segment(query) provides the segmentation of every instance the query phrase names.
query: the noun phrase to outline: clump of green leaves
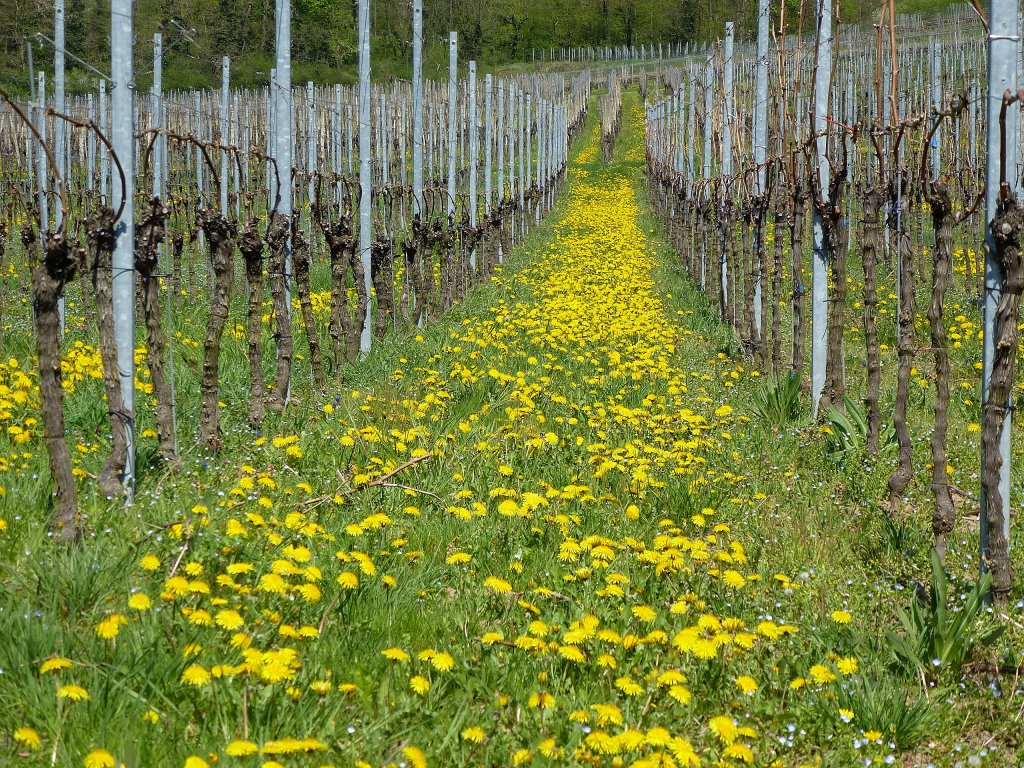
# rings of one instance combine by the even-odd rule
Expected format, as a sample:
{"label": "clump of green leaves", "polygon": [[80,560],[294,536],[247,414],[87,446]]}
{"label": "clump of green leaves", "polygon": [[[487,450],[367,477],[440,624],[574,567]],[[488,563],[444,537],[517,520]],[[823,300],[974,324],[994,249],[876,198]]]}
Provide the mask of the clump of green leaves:
{"label": "clump of green leaves", "polygon": [[978,620],[985,598],[991,586],[991,575],[987,573],[980,578],[961,607],[951,610],[948,603],[949,579],[937,552],[933,549],[931,553],[932,574],[930,596],[926,603],[914,595],[907,611],[900,609],[899,615],[903,630],[902,635],[888,630],[886,637],[898,663],[929,680],[934,680],[944,671],[958,673],[972,657],[976,647],[990,645],[1003,633],[1005,626]]}
{"label": "clump of green leaves", "polygon": [[840,704],[855,713],[855,721],[862,730],[867,732],[874,731],[881,733],[884,740],[894,742],[900,750],[913,748],[935,725],[936,713],[933,704],[935,697],[930,699],[921,694],[914,701],[897,679],[865,676],[840,689]]}
{"label": "clump of green leaves", "polygon": [[[828,427],[826,445],[829,454],[844,454],[848,452],[863,452],[867,442],[868,422],[864,404],[847,396],[844,399],[844,410],[831,405],[825,414]],[[881,429],[880,444],[883,450],[895,443],[895,434],[891,424],[887,424]]]}
{"label": "clump of green leaves", "polygon": [[767,383],[758,389],[752,396],[752,407],[755,417],[762,422],[771,426],[778,428],[784,427],[798,418],[800,410],[800,376],[791,375]]}

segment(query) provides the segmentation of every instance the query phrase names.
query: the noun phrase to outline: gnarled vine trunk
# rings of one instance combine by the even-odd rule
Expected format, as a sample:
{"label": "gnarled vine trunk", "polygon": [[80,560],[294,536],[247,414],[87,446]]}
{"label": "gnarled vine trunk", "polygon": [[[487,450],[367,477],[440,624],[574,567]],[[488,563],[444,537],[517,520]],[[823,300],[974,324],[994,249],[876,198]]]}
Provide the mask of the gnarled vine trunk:
{"label": "gnarled vine trunk", "polygon": [[135,256],[136,270],[141,284],[142,308],[147,330],[146,358],[156,401],[155,414],[160,458],[168,462],[176,460],[177,450],[174,423],[173,387],[165,366],[167,342],[161,317],[160,278],[158,271],[158,245],[164,241],[167,211],[159,199],[154,197],[150,201],[150,209],[137,227],[137,244]]}
{"label": "gnarled vine trunk", "polygon": [[281,411],[285,406],[290,390],[290,382],[293,352],[293,341],[290,308],[288,304],[288,277],[285,273],[289,226],[286,216],[276,213],[268,229],[266,238],[270,252],[270,277],[272,301],[275,318],[275,339],[277,343],[277,351],[275,381],[267,400],[267,404],[272,410]]}
{"label": "gnarled vine trunk", "polygon": [[112,255],[115,244],[114,223],[115,212],[110,208],[104,205],[98,209],[89,223],[88,238],[95,284],[94,289],[100,351],[103,368],[103,375],[111,432],[111,450],[100,471],[98,482],[101,493],[111,499],[124,491],[122,483],[128,452],[127,432],[128,418],[123,402],[117,354],[112,292]]}
{"label": "gnarled vine trunk", "polygon": [[1011,400],[1019,336],[1018,328],[1021,294],[1024,289],[1024,261],[1020,243],[1021,233],[1024,228],[1024,211],[1005,184],[1001,190],[998,212],[990,227],[996,247],[995,255],[1004,277],[995,313],[995,331],[991,372],[987,397],[983,406],[982,439],[982,482],[987,540],[987,547],[983,553],[986,566],[992,574],[992,591],[997,603],[1005,605],[1013,586],[1012,564],[1008,552],[1009,543],[1004,531],[1005,521],[999,479],[1002,467],[1000,447]]}
{"label": "gnarled vine trunk", "polygon": [[[60,351],[59,346],[61,333],[58,303],[64,287],[74,276],[85,260],[84,250],[78,244],[70,244],[61,232],[47,234],[42,260],[32,270],[33,325],[38,358],[39,376],[40,408],[48,451],[50,469],[56,492],[56,503],[50,528],[61,541],[74,542],[81,533],[78,516],[77,493],[65,431]],[[27,224],[23,232],[23,242],[28,252],[35,244],[35,234]]]}
{"label": "gnarled vine trunk", "polygon": [[314,384],[319,391],[326,391],[326,385],[318,331],[312,309],[309,247],[296,217],[295,225],[292,229],[293,255],[293,262],[300,305],[310,353],[310,362]]}
{"label": "gnarled vine trunk", "polygon": [[219,210],[205,209],[199,212],[199,222],[206,237],[209,250],[213,281],[210,299],[210,316],[204,346],[204,357],[200,388],[200,441],[212,450],[219,446],[219,362],[223,332],[227,322],[231,291],[233,283],[233,239],[236,234],[236,229]]}
{"label": "gnarled vine trunk", "polygon": [[[907,419],[910,374],[915,353],[914,346],[914,267],[909,235],[904,226],[897,231],[897,246],[900,264],[898,279],[899,283],[900,311],[898,319],[898,337],[897,348],[898,356],[897,389],[893,422],[899,450],[897,466],[887,480],[891,506],[894,510],[897,503],[902,497],[912,477],[912,446]],[[902,221],[906,220],[906,198],[897,202],[903,209]]]}
{"label": "gnarled vine trunk", "polygon": [[862,249],[862,259],[864,275],[863,298],[863,321],[867,370],[866,388],[864,401],[867,423],[866,450],[869,455],[877,455],[880,447],[880,349],[877,330],[877,268],[882,247],[882,232],[881,209],[884,202],[884,194],[881,189],[874,187],[867,190],[864,199],[864,219]]}
{"label": "gnarled vine trunk", "polygon": [[950,390],[950,365],[945,333],[943,305],[952,274],[953,227],[954,219],[951,200],[947,185],[941,181],[930,183],[928,196],[935,234],[935,245],[933,253],[933,270],[932,293],[927,315],[930,325],[932,346],[935,359],[936,399],[934,409],[934,426],[930,442],[932,461],[932,478],[931,487],[936,505],[932,518],[932,525],[935,547],[940,556],[944,559],[948,537],[955,524],[955,509],[951,495],[947,468],[948,462],[946,452]]}
{"label": "gnarled vine trunk", "polygon": [[263,421],[264,403],[266,388],[264,379],[262,347],[263,253],[263,239],[257,230],[254,222],[249,222],[241,232],[239,238],[239,248],[243,257],[248,296],[247,301],[247,352],[250,370],[250,389],[248,423],[252,429],[258,429]]}

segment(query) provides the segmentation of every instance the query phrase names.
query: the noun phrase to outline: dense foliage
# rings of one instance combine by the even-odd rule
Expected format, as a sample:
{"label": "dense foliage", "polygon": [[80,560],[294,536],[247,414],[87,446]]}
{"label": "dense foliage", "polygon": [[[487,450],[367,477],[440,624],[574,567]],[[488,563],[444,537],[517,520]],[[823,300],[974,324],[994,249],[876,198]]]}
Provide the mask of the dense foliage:
{"label": "dense foliage", "polygon": [[[735,20],[739,39],[751,36],[757,2],[653,0],[491,0],[432,2],[423,3],[428,77],[446,69],[445,42],[449,29],[459,32],[461,58],[496,63],[543,58],[552,47],[701,42],[716,39],[726,20]],[[234,81],[240,85],[265,84],[274,62],[274,0],[136,0],[136,34],[139,41],[150,40],[156,31],[163,31],[167,53],[164,85],[171,88],[208,87],[219,81],[220,56],[232,56]],[[322,82],[354,80],[356,56],[355,33],[356,1],[293,0],[293,40],[296,82],[309,79]],[[8,0],[0,17],[0,80],[8,87],[18,83],[27,88],[25,39],[35,33],[52,34],[52,0]],[[411,26],[410,2],[395,0],[371,0],[374,70],[379,76],[402,75],[408,67]],[[105,72],[109,55],[109,0],[67,0],[67,35],[69,52]],[[842,15],[846,22],[864,21],[875,13],[871,0],[843,0]],[[69,88],[84,91],[93,85],[95,74],[69,61]],[[138,84],[148,86],[150,76],[149,47],[137,46]],[[36,61],[52,71],[52,47],[36,40]],[[948,0],[913,0],[913,12],[949,5]],[[787,0],[787,16],[795,26],[799,13],[799,0]],[[810,19],[814,4],[808,3],[805,12]]]}

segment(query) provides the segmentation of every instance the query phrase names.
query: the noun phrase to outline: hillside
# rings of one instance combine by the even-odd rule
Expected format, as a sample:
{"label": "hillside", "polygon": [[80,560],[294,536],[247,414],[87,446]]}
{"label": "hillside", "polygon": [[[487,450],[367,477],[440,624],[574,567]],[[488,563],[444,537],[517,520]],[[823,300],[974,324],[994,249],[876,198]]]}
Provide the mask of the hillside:
{"label": "hillside", "polygon": [[[451,0],[446,3],[424,2],[425,74],[439,77],[447,68],[445,40],[450,29],[460,33],[460,60],[478,59],[485,66],[544,57],[546,48],[710,41],[719,36],[725,20],[736,21],[738,40],[751,36],[756,2],[650,0]],[[265,84],[273,66],[274,0],[139,0],[136,5],[136,40],[149,41],[157,30],[164,34],[166,54],[164,82],[166,88],[212,87],[219,82],[220,55],[232,56],[233,81],[241,87]],[[293,7],[294,81],[351,82],[355,79],[355,3],[324,0],[295,0]],[[7,88],[24,91],[27,87],[25,41],[40,33],[52,36],[52,5],[36,0],[11,0],[0,18],[0,81]],[[408,2],[371,2],[374,70],[377,79],[407,74],[411,23]],[[104,72],[109,62],[109,3],[102,0],[67,0],[68,52]],[[877,12],[873,0],[842,0],[842,19],[852,23],[872,19]],[[899,12],[926,13],[947,8],[954,0],[902,0],[896,4]],[[69,89],[82,91],[95,87],[95,73],[69,60]],[[144,43],[137,46],[137,80],[143,88],[150,82],[149,46]],[[35,38],[35,65],[52,72],[52,47]],[[787,19],[794,26],[799,14],[799,2],[787,0]]]}

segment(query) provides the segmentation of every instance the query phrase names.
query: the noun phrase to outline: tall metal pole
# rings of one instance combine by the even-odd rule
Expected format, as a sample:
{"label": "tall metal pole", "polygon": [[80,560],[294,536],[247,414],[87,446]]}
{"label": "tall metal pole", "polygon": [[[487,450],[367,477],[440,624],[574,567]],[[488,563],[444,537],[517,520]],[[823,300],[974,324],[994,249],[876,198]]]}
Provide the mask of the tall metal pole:
{"label": "tall metal pole", "polygon": [[493,135],[492,131],[493,87],[493,77],[489,73],[485,78],[484,136],[485,147],[484,154],[485,200],[485,211],[489,213],[492,206],[492,147]]}
{"label": "tall metal pole", "polygon": [[[108,150],[106,142],[99,142],[100,168],[99,190],[101,203],[106,206],[109,202],[109,191],[110,169]],[[98,102],[100,131],[105,135],[109,136],[106,81],[101,79],[99,83],[99,93]]]}
{"label": "tall metal pole", "polygon": [[47,127],[45,102],[46,96],[45,72],[40,71],[37,76],[38,84],[37,88],[38,102],[36,109],[36,125],[40,138],[39,146],[34,155],[36,159],[36,172],[39,224],[39,231],[43,233],[50,230],[49,199],[49,182],[51,175],[44,148],[47,144]]}
{"label": "tall metal pole", "polygon": [[[767,126],[768,96],[769,0],[759,0],[754,122],[754,160],[756,171],[756,187],[755,196],[760,197],[766,193]],[[760,329],[762,324],[762,264],[756,255],[764,252],[763,243],[755,243],[754,268],[754,328]]]}
{"label": "tall metal pole", "polygon": [[115,229],[115,247],[112,256],[112,295],[117,355],[127,447],[124,481],[129,504],[133,498],[135,477],[134,405],[135,383],[134,354],[135,343],[134,198],[135,183],[133,97],[133,0],[111,0],[112,95],[111,142],[124,176],[123,187],[120,178],[112,184],[111,207],[122,210]]}
{"label": "tall metal pole", "polygon": [[[734,26],[733,22],[726,22],[724,45],[724,84],[725,94],[722,124],[722,154],[721,175],[722,181],[720,203],[724,212],[727,178],[731,175],[732,151],[733,78],[733,58]],[[723,312],[730,299],[728,288],[728,266],[726,254],[726,238],[731,234],[725,231],[724,225],[720,224],[721,256],[721,295],[724,299],[722,306]]]}
{"label": "tall metal pole", "polygon": [[[28,113],[29,121],[36,125],[36,118],[35,114],[37,103],[36,78],[33,63],[33,44],[26,39],[26,50],[30,99]],[[35,139],[31,132],[26,133],[26,152],[28,171],[28,179],[30,188],[35,188],[35,172],[33,168],[35,153],[34,147]]]}
{"label": "tall metal pole", "polygon": [[[158,132],[162,130],[162,33],[155,33],[153,40],[153,79],[150,102],[152,117],[152,127]],[[153,173],[152,196],[163,199],[163,156],[160,149],[164,136],[159,133],[154,143],[153,162]]]}
{"label": "tall metal pole", "polygon": [[[1011,130],[1008,119],[1005,138],[1000,136],[1000,116],[1004,93],[1015,93],[1017,86],[1016,70],[1017,64],[1018,0],[990,0],[988,60],[987,137],[985,238],[985,291],[982,372],[982,409],[988,404],[993,365],[996,310],[1004,284],[1005,276],[996,257],[995,244],[990,225],[998,213],[1000,179],[1001,142],[1005,142],[1005,163],[1007,168],[1016,169],[1018,150],[1016,132]],[[1012,402],[1007,407],[998,453],[1001,459],[998,484],[1001,501],[1001,519],[988,520],[988,506],[983,484],[981,492],[980,536],[981,567],[983,571],[990,568],[989,563],[997,561],[1004,570],[1008,568],[1008,545],[1010,537],[1010,449]],[[1016,175],[1007,180],[1013,192],[1017,192]],[[982,477],[985,473],[985,445],[982,447]],[[1007,111],[1017,112],[1017,106],[1011,106]],[[994,537],[997,541],[997,548],[990,545]]]}
{"label": "tall metal pole", "polygon": [[[505,86],[503,81],[499,80],[497,85],[498,95],[497,124],[497,158],[498,174],[497,201],[499,205],[505,195]],[[499,237],[499,263],[502,256]]]}
{"label": "tall metal pole", "polygon": [[307,200],[309,208],[309,215],[307,219],[307,242],[312,250],[314,237],[313,218],[313,209],[315,202],[315,180],[318,169],[317,164],[317,123],[315,101],[315,90],[312,81],[308,81],[306,88],[307,124],[307,155],[306,162],[307,184]]}
{"label": "tall metal pole", "polygon": [[413,118],[413,214],[423,216],[423,154],[424,132],[423,107],[423,19],[422,0],[413,0],[413,78],[412,82]]}
{"label": "tall metal pole", "polygon": [[[290,225],[293,209],[293,200],[291,179],[292,163],[292,137],[294,124],[291,93],[291,0],[276,0],[276,67],[272,85],[274,108],[274,158],[278,169],[280,198],[277,211],[286,218]],[[292,264],[291,239],[289,235],[286,244],[284,268],[286,322],[291,323],[291,286]]]}
{"label": "tall metal pole", "polygon": [[[931,100],[933,108],[937,110],[942,109],[941,56],[941,43],[935,39],[932,43],[932,64],[931,69],[932,89]],[[941,123],[934,134],[930,150],[931,176],[932,180],[937,180],[941,172]],[[937,116],[933,119],[937,122],[940,120]]]}
{"label": "tall metal pole", "polygon": [[335,84],[334,89],[334,107],[333,122],[334,144],[334,162],[333,169],[336,177],[335,188],[335,197],[338,204],[341,202],[341,183],[340,178],[342,170],[342,92],[340,84]]}
{"label": "tall metal pole", "polygon": [[690,182],[690,189],[692,189],[695,176],[694,159],[696,141],[695,132],[695,109],[697,90],[697,83],[693,73],[692,64],[691,67],[689,81],[689,98],[687,104],[687,121],[686,134],[688,138],[687,145],[687,181]]}
{"label": "tall metal pole", "polygon": [[[163,133],[162,64],[162,33],[155,33],[153,40],[153,80],[151,94],[152,127],[159,132],[154,143],[152,196],[164,201],[164,184],[166,137]],[[177,434],[176,407],[174,394],[175,388],[174,379],[173,328],[171,283],[168,279],[165,300],[165,311],[169,341],[167,345],[168,374],[171,390],[171,400],[172,430],[176,438]],[[171,269],[167,261],[165,243],[161,242],[159,248],[164,274],[171,274]]]}
{"label": "tall metal pole", "polygon": [[[91,131],[87,134],[86,155],[86,178],[85,182],[87,206],[91,206],[92,202],[95,180],[96,158],[96,146],[97,142],[95,132]],[[92,93],[87,94],[87,112],[89,119],[95,123],[96,119],[95,106],[95,101]]]}
{"label": "tall metal pole", "polygon": [[[54,52],[55,60],[54,71],[55,105],[56,111],[61,114],[66,113],[65,90],[65,0],[55,0],[54,29]],[[58,171],[63,178],[67,178],[68,163],[67,158],[66,126],[62,119],[55,119],[54,126],[55,159]],[[65,296],[62,292],[58,300],[58,310],[60,328],[62,335],[66,328]],[[58,230],[62,223],[64,212],[60,204],[55,206],[54,222]],[[41,101],[45,102],[45,96]]]}
{"label": "tall metal pole", "polygon": [[[825,383],[825,369],[827,334],[829,248],[819,207],[815,204],[813,220],[812,326],[812,412],[816,418]],[[823,203],[828,204],[829,169],[827,153],[828,137],[829,94],[832,65],[832,17],[831,0],[818,0],[817,54],[814,87],[814,129],[816,146],[818,183]]]}
{"label": "tall metal pole", "polygon": [[372,283],[371,258],[372,230],[372,169],[370,124],[371,118],[371,88],[369,10],[369,0],[359,0],[358,14],[359,34],[359,166],[360,195],[359,218],[359,250],[364,272],[364,284],[368,305],[360,338],[360,352],[363,356],[370,351],[373,311],[370,302]]}
{"label": "tall metal pole", "polygon": [[[712,171],[713,138],[712,131],[712,120],[714,69],[713,59],[708,56],[704,71],[704,138],[702,172],[702,177],[706,183],[710,180]],[[701,268],[700,282],[702,290],[707,291],[707,237],[702,237]]]}
{"label": "tall metal pole", "polygon": [[457,70],[457,32],[449,32],[449,39],[448,119],[447,154],[448,165],[447,170],[447,212],[450,218],[455,212],[456,176],[456,157],[455,148],[456,144]]}
{"label": "tall metal pole", "polygon": [[220,142],[222,146],[220,153],[220,211],[223,216],[228,217],[229,167],[228,151],[224,148],[229,144],[230,97],[229,93],[230,77],[230,58],[225,55],[222,59],[222,80],[220,114]]}
{"label": "tall metal pole", "polygon": [[[475,227],[477,223],[477,200],[478,196],[477,183],[478,145],[478,121],[476,71],[476,61],[469,61],[468,91],[468,117],[469,139],[469,188],[470,226]],[[476,266],[476,251],[475,246],[470,252],[470,273],[475,276]]]}

